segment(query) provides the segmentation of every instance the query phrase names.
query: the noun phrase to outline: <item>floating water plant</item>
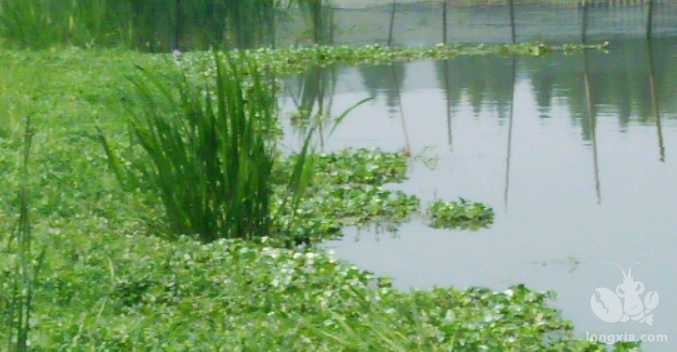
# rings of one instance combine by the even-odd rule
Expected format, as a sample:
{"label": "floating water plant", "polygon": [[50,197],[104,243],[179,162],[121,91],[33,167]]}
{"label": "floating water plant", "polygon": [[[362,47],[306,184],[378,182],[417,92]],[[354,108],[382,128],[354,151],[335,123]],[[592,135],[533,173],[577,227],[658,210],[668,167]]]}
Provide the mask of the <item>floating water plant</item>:
{"label": "floating water plant", "polygon": [[475,230],[489,226],[493,221],[494,217],[494,213],[492,209],[481,203],[470,202],[462,198],[458,201],[447,202],[440,200],[436,201],[430,204],[428,208],[428,215],[432,218],[430,226],[434,228],[461,229],[468,229]]}
{"label": "floating water plant", "polygon": [[[391,182],[400,182],[406,179],[406,157],[399,153],[386,152],[375,149],[359,148],[357,149],[343,149],[333,153],[318,154],[315,159],[315,176],[309,186],[308,195],[301,203],[297,211],[298,223],[292,233],[311,242],[324,239],[330,239],[340,236],[340,231],[343,226],[377,224],[399,224],[418,211],[420,202],[418,198],[400,191],[384,189],[381,185]],[[282,158],[274,171],[277,179],[288,173],[295,161],[296,156]]]}
{"label": "floating water plant", "polygon": [[403,154],[399,153],[381,151],[377,149],[360,148],[352,149],[346,148],[330,154],[322,154],[318,155],[317,171],[331,178],[333,183],[338,184],[359,184],[380,185],[391,182],[401,182],[406,180],[407,160]]}
{"label": "floating water plant", "polygon": [[[279,74],[304,72],[311,67],[316,66],[325,67],[335,63],[341,63],[357,66],[388,65],[397,62],[404,62],[428,59],[442,60],[462,55],[508,55],[515,54],[520,55],[539,56],[546,55],[555,51],[561,51],[567,54],[575,54],[586,48],[606,51],[609,43],[597,44],[568,44],[560,46],[546,44],[538,42],[529,42],[516,44],[501,44],[457,45],[439,44],[435,46],[421,47],[369,45],[364,46],[342,45],[325,46],[317,45],[302,47],[297,46],[275,49],[265,48],[238,50],[230,51],[231,58],[244,57],[248,62],[255,63],[255,67],[273,71]],[[198,75],[214,75],[215,69],[208,52],[188,52],[182,55],[182,62]]]}

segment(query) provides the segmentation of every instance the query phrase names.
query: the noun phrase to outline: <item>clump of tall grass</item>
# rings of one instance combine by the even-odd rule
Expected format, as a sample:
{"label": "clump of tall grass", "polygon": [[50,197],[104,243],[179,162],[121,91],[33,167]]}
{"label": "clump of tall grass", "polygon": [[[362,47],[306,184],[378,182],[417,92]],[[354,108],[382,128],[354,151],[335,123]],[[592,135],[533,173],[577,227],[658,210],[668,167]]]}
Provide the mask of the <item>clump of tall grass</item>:
{"label": "clump of tall grass", "polygon": [[20,174],[22,182],[18,194],[19,213],[18,224],[9,236],[7,243],[7,252],[11,257],[10,263],[11,271],[6,275],[0,275],[0,320],[6,329],[7,342],[7,351],[28,351],[29,342],[30,318],[32,311],[32,302],[35,285],[36,286],[39,272],[43,264],[45,252],[45,246],[35,259],[33,256],[31,226],[29,217],[28,188],[28,166],[33,133],[30,124],[30,117],[27,117],[23,147],[23,155]]}
{"label": "clump of tall grass", "polygon": [[[313,128],[306,138],[284,189],[285,196],[274,198],[274,182],[272,170],[279,154],[273,133],[276,122],[274,93],[268,86],[270,79],[245,60],[228,58],[215,52],[216,82],[206,82],[202,88],[189,80],[185,72],[173,77],[163,78],[141,69],[141,75],[131,78],[140,105],[129,106],[127,122],[134,140],[143,150],[145,157],[135,161],[130,168],[126,168],[101,130],[99,136],[111,167],[124,187],[134,188],[140,186],[149,189],[162,203],[172,235],[198,235],[203,241],[210,242],[219,238],[249,238],[261,236],[272,236],[293,226],[295,211],[311,178],[314,161],[314,152],[310,145]],[[277,199],[284,199],[281,205],[276,203]]]}

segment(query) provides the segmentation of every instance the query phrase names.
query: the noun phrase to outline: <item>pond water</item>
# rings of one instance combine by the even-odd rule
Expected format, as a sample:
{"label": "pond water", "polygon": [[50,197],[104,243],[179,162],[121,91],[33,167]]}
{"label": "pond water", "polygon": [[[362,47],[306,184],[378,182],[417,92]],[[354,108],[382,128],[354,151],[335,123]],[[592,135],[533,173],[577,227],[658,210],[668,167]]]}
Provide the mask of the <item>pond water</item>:
{"label": "pond water", "polygon": [[[677,254],[677,72],[677,40],[612,42],[609,54],[593,51],[574,56],[555,54],[545,57],[459,57],[440,62],[428,61],[371,67],[336,66],[289,79],[290,94],[280,99],[284,111],[296,110],[292,97],[303,91],[307,100],[323,95],[323,105],[335,115],[367,96],[376,95],[376,99],[355,109],[323,144],[325,152],[347,147],[376,147],[390,151],[409,149],[414,157],[421,154],[436,160],[435,166],[413,160],[408,182],[387,186],[420,196],[423,207],[433,199],[455,200],[461,197],[486,204],[494,208],[496,217],[492,227],[474,232],[432,229],[417,219],[400,227],[396,235],[346,228],[344,239],[323,244],[344,259],[372,272],[393,277],[393,286],[406,290],[412,288],[485,286],[500,291],[520,282],[533,289],[553,289],[560,295],[554,303],[576,326],[577,334],[667,334],[669,342],[644,344],[647,351],[668,351],[677,337]],[[658,292],[661,301],[653,311],[653,326],[635,321],[608,323],[597,318],[591,307],[591,295],[602,286],[613,291],[624,281],[620,267],[602,262],[615,262],[627,273],[632,266],[632,278],[645,284],[641,299],[650,291]],[[288,124],[287,142],[293,144],[300,138]]]}

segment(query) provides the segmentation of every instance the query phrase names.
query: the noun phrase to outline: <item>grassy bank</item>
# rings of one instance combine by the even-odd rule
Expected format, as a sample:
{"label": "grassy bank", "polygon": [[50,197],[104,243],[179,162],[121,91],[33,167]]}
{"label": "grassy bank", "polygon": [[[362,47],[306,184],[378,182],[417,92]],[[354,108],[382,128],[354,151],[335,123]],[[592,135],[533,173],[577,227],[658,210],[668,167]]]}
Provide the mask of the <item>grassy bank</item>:
{"label": "grassy bank", "polygon": [[[146,159],[143,148],[134,148],[128,122],[129,104],[138,103],[137,91],[126,77],[144,79],[134,65],[170,76],[184,69],[189,83],[213,83],[215,72],[208,55],[196,53],[175,58],[115,50],[58,49],[37,52],[0,51],[0,170],[7,180],[0,190],[0,226],[3,230],[0,269],[3,278],[11,278],[16,271],[17,252],[10,235],[17,223],[30,224],[32,246],[24,250],[41,269],[35,282],[4,280],[0,282],[0,327],[16,326],[18,317],[8,314],[16,301],[10,293],[17,282],[31,288],[32,299],[27,343],[35,351],[135,350],[204,351],[582,351],[599,351],[602,346],[572,338],[572,324],[562,319],[559,312],[547,305],[553,293],[532,291],[520,285],[499,293],[480,288],[444,288],[406,293],[390,288],[386,278],[377,278],[313,246],[290,246],[286,236],[201,241],[199,236],[177,236],[165,203],[143,186],[126,191],[120,185],[96,131],[99,126],[124,166]],[[364,150],[348,150],[328,155],[315,155],[314,178],[300,204],[292,233],[312,242],[340,236],[342,226],[394,225],[416,215],[430,221],[430,226],[469,229],[491,225],[491,209],[471,202],[437,202],[426,211],[415,196],[382,188],[383,184],[406,180],[407,156],[398,153]],[[337,62],[364,64],[487,52],[537,54],[553,50],[547,46],[527,45],[499,47],[400,49],[338,47],[249,52],[247,58],[270,71],[301,71],[310,65]],[[279,204],[275,189],[286,189],[298,156],[275,155],[270,177],[273,204]],[[25,126],[31,118],[30,158],[26,161]],[[0,341],[12,351],[17,344],[5,343],[12,331],[0,328]],[[178,113],[157,105],[160,115]],[[632,346],[616,345],[616,351],[631,350]],[[28,193],[16,197],[23,184]],[[44,260],[37,260],[45,247]]]}

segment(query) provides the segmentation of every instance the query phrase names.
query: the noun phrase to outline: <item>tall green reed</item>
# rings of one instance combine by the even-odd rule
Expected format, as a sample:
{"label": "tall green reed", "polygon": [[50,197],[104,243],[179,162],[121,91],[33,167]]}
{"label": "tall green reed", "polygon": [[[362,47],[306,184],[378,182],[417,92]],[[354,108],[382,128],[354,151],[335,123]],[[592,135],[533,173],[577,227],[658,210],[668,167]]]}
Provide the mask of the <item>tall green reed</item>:
{"label": "tall green reed", "polygon": [[[281,232],[288,233],[294,222],[295,211],[311,179],[315,153],[311,145],[312,128],[308,134],[281,196],[275,198],[275,180],[272,173],[275,162],[280,157],[273,132],[276,128],[274,91],[267,86],[273,78],[260,73],[254,66],[241,58],[233,59],[215,53],[216,80],[201,87],[191,82],[184,71],[173,77],[163,78],[141,69],[141,76],[131,79],[141,106],[130,106],[127,122],[135,141],[144,151],[145,158],[135,161],[129,170],[117,156],[112,145],[99,129],[100,141],[107,155],[110,166],[123,186],[133,188],[138,185],[145,187],[161,201],[165,211],[167,222],[173,235],[197,235],[206,242],[221,238],[249,238],[261,236],[273,236]],[[282,204],[272,204],[278,199],[283,199]]]}
{"label": "tall green reed", "polygon": [[46,247],[42,248],[36,259],[33,255],[31,226],[30,221],[28,187],[29,177],[28,166],[33,132],[31,126],[31,120],[28,116],[26,120],[22,159],[20,172],[21,182],[20,189],[18,193],[19,215],[18,223],[12,232],[7,243],[7,251],[13,258],[10,276],[0,276],[0,313],[4,314],[3,323],[7,330],[7,350],[19,352],[28,351],[29,342],[30,322],[34,289],[37,284],[39,272],[43,265]]}

